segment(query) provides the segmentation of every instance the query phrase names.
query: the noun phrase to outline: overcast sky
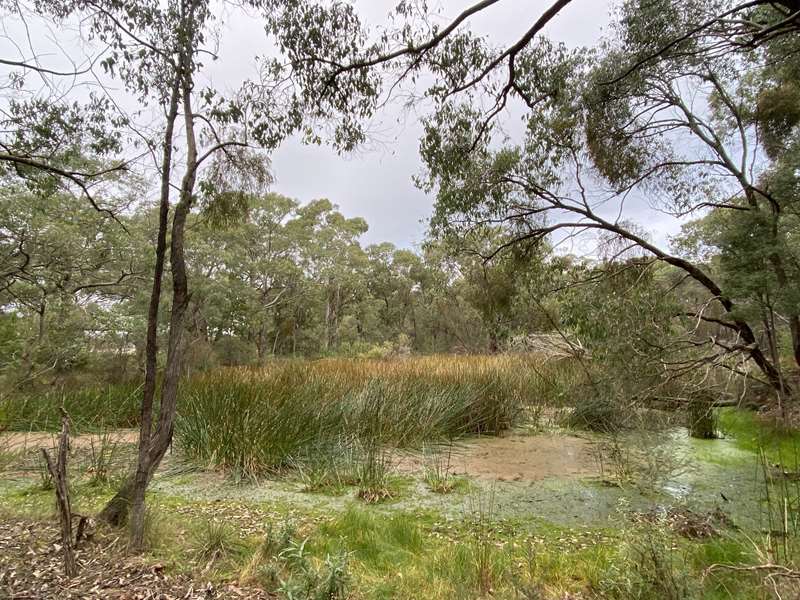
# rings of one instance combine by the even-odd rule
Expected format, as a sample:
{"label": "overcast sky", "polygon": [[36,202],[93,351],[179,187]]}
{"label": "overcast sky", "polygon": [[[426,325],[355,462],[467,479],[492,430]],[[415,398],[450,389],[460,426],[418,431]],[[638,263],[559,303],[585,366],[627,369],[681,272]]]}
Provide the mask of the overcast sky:
{"label": "overcast sky", "polygon": [[[364,217],[371,228],[362,241],[366,244],[388,241],[400,247],[416,247],[423,241],[434,200],[414,186],[412,177],[422,171],[417,148],[421,132],[419,117],[427,111],[425,107],[404,108],[399,101],[384,108],[371,128],[374,132],[370,143],[353,154],[342,157],[326,146],[305,146],[296,139],[288,139],[272,156],[275,183],[272,190],[305,202],[324,197],[337,204],[345,215]],[[257,67],[253,57],[274,55],[263,29],[263,20],[256,17],[249,18],[237,9],[228,9],[229,13],[219,15],[223,24],[220,36],[220,60],[208,64],[203,76],[208,83],[224,91],[235,90],[243,80],[256,77]],[[65,27],[31,24],[28,32],[10,19],[0,24],[0,49],[4,56],[19,53],[20,59],[29,58],[25,43],[19,47],[15,41],[29,37],[38,54],[53,68],[70,69],[70,63],[63,63],[63,54],[76,54],[85,33],[76,26],[74,33]],[[608,27],[613,0],[574,0],[547,26],[542,34],[571,47],[594,45]],[[469,23],[476,33],[489,36],[494,44],[501,45],[516,41],[553,1],[549,0],[504,0],[472,18]],[[636,220],[658,243],[664,243],[680,226],[675,220],[649,208],[645,199],[639,198],[626,206],[626,218]],[[386,24],[388,14],[399,0],[355,0],[360,13],[367,22],[374,25]],[[440,0],[441,22],[446,23],[476,0]],[[582,238],[581,246],[561,249],[579,254],[593,253],[593,244]],[[116,89],[115,98],[125,101],[119,82],[108,80],[105,85]],[[615,207],[607,207],[602,213],[616,216]],[[129,97],[131,111],[137,107],[135,100]],[[519,120],[511,119],[511,127],[518,127]]]}
{"label": "overcast sky", "polygon": [[[367,244],[388,241],[398,246],[413,247],[423,241],[426,228],[425,222],[431,214],[434,199],[413,186],[412,176],[422,170],[417,149],[421,131],[415,113],[406,114],[400,105],[386,107],[377,126],[376,141],[351,156],[340,156],[328,148],[305,146],[295,139],[289,140],[272,156],[275,179],[274,191],[305,201],[326,196],[348,216],[363,216],[371,228],[362,240]],[[576,0],[549,24],[543,34],[573,47],[594,44],[609,21],[610,0]],[[550,4],[553,0],[504,0],[472,21],[473,30],[490,36],[497,45],[516,40]],[[233,56],[253,54],[252,40],[257,39],[258,25],[235,17],[227,23],[224,44],[242,45],[240,49],[233,48]],[[358,8],[370,23],[382,23],[397,0],[360,0]],[[451,19],[475,0],[443,0],[443,22]]]}

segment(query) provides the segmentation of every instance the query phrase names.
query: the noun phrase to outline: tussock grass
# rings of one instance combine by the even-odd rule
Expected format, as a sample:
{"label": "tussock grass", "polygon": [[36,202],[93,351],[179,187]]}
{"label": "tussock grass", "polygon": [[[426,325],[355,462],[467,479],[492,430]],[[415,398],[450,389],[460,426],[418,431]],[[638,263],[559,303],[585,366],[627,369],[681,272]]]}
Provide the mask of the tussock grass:
{"label": "tussock grass", "polygon": [[228,368],[195,377],[184,389],[182,411],[176,427],[177,442],[189,456],[203,463],[227,469],[247,478],[285,470],[307,457],[333,452],[340,456],[377,445],[408,449],[448,441],[470,434],[496,435],[516,425],[529,407],[544,404],[547,381],[540,373],[543,367],[541,358],[520,356],[480,357],[431,356],[390,361],[328,359],[317,361],[277,361],[261,368]]}
{"label": "tussock grass", "polygon": [[72,420],[74,428],[79,431],[96,431],[108,428],[122,428],[135,427],[138,423],[141,398],[141,386],[135,382],[83,388],[55,389],[40,393],[18,393],[6,396],[0,395],[0,425],[15,431],[58,431],[61,426],[60,407],[64,407]]}
{"label": "tussock grass", "polygon": [[[196,375],[182,383],[176,437],[189,458],[203,464],[226,469],[248,478],[303,465],[311,489],[363,484],[351,468],[360,466],[370,447],[417,448],[427,445],[445,443],[469,434],[496,435],[513,427],[525,416],[528,420],[540,417],[543,405],[564,405],[582,374],[570,360],[548,360],[538,355],[465,356],[435,355],[388,360],[372,359],[274,360],[264,366],[224,368]],[[0,396],[0,427],[20,431],[58,430],[61,405],[69,412],[76,433],[137,426],[142,389],[136,383]]]}

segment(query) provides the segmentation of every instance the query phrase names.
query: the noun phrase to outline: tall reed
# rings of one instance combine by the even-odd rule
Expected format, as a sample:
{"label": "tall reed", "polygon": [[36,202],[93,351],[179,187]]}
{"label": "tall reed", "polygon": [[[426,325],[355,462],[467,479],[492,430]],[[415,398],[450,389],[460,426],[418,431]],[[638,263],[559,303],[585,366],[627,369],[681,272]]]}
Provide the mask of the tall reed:
{"label": "tall reed", "polygon": [[318,361],[279,361],[260,368],[235,368],[220,370],[196,377],[187,385],[175,433],[180,445],[194,459],[250,476],[281,470],[321,448],[341,448],[344,438],[357,443],[371,442],[399,448],[418,447],[431,442],[443,442],[469,434],[496,435],[516,425],[528,406],[540,403],[541,381],[535,370],[526,367],[527,357],[448,357],[434,356],[390,361],[329,359]]}

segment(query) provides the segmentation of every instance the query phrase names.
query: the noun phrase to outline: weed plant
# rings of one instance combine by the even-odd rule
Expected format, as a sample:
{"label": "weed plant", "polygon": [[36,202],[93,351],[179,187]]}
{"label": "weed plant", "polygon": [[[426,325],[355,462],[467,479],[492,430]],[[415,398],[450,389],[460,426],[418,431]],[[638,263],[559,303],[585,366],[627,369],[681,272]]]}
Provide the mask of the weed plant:
{"label": "weed plant", "polygon": [[454,491],[459,481],[454,476],[452,472],[452,453],[453,447],[452,442],[443,447],[433,446],[427,446],[423,447],[423,477],[426,484],[431,491],[441,494],[446,494]]}

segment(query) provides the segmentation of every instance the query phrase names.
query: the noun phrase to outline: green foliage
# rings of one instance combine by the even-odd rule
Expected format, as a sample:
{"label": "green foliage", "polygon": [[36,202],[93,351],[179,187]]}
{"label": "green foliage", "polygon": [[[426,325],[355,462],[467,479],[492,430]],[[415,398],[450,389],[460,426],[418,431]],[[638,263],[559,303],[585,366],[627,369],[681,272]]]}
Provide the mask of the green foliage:
{"label": "green foliage", "polygon": [[[253,477],[295,465],[318,451],[336,453],[352,444],[361,468],[371,472],[356,474],[357,481],[369,487],[372,481],[385,478],[385,459],[379,446],[413,447],[424,442],[442,441],[473,433],[495,435],[517,424],[526,404],[538,401],[527,386],[536,375],[512,370],[522,362],[498,359],[495,364],[478,358],[447,363],[432,358],[393,362],[333,361],[276,363],[259,370],[223,370],[197,376],[186,384],[185,400],[175,433],[180,446],[195,460],[224,467],[244,477]],[[312,464],[305,469],[313,481],[320,477],[310,474],[318,468],[338,479],[338,465]]]}
{"label": "green foliage", "polygon": [[731,437],[737,446],[741,448],[757,454],[764,452],[770,464],[778,464],[792,471],[800,468],[800,432],[772,418],[765,416],[761,416],[751,411],[732,408],[722,408],[718,414],[719,428],[725,437]]}
{"label": "green foliage", "polygon": [[298,539],[296,531],[292,523],[286,523],[277,532],[271,528],[252,554],[240,577],[243,582],[257,581],[269,589],[277,589],[286,599],[303,600],[342,600],[347,597],[350,581],[348,554],[339,550],[332,554],[326,554],[322,561],[315,560],[307,550],[308,538]]}
{"label": "green foliage", "polygon": [[379,572],[390,573],[400,564],[407,562],[423,551],[425,547],[425,541],[419,525],[415,519],[402,514],[386,515],[352,505],[334,519],[321,525],[310,542],[316,553],[329,553],[341,548],[350,554],[353,559]]}
{"label": "green foliage", "polygon": [[628,419],[631,415],[626,415],[623,408],[615,398],[596,396],[588,393],[575,399],[574,406],[567,416],[566,423],[569,427],[607,433],[613,433],[619,431],[629,424]]}
{"label": "green foliage", "polygon": [[2,424],[12,430],[57,431],[60,427],[60,408],[64,407],[76,429],[80,431],[101,431],[108,427],[121,428],[135,427],[138,423],[141,388],[138,384],[127,383],[106,386],[88,387],[73,389],[52,390],[41,393],[18,393],[0,398],[0,416]]}
{"label": "green foliage", "polygon": [[90,207],[82,199],[61,193],[44,196],[24,192],[11,185],[5,185],[0,208],[0,218],[5,232],[0,242],[3,258],[3,284],[0,288],[0,342],[6,350],[0,359],[0,372],[11,385],[30,386],[42,371],[50,378],[87,366],[92,350],[108,350],[114,347],[113,338],[120,332],[112,326],[106,327],[103,321],[112,306],[133,289],[127,279],[135,268],[136,244],[143,241],[125,233],[118,224]]}
{"label": "green foliage", "polygon": [[257,354],[255,346],[239,338],[228,336],[224,336],[214,342],[213,349],[219,363],[224,366],[246,365],[255,361]]}
{"label": "green foliage", "polygon": [[236,532],[228,525],[223,522],[215,520],[209,520],[202,527],[195,531],[195,544],[198,555],[205,560],[216,560],[241,549],[241,543],[237,538]]}
{"label": "green foliage", "polygon": [[645,600],[692,600],[699,597],[696,582],[686,577],[685,552],[675,544],[674,537],[666,526],[646,526],[638,529],[629,536],[622,550],[622,561],[614,565],[604,584],[606,595],[611,598],[627,599],[634,598]]}

